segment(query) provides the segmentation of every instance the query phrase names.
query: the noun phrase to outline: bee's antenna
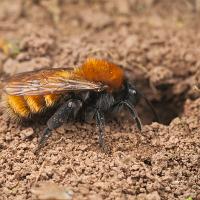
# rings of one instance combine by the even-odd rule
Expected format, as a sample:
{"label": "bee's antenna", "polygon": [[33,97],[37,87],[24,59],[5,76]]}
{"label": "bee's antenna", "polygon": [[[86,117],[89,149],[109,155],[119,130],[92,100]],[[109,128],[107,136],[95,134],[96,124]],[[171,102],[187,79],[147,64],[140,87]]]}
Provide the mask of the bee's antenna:
{"label": "bee's antenna", "polygon": [[154,115],[157,122],[160,122],[160,120],[155,109],[154,108],[152,104],[146,97],[143,93],[137,91],[141,97],[145,100],[146,104],[149,106]]}

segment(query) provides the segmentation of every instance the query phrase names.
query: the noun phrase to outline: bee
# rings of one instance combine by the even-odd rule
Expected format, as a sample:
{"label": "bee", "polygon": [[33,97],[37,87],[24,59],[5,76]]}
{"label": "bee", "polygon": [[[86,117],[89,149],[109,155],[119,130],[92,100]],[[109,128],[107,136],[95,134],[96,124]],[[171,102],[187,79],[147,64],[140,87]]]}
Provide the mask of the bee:
{"label": "bee", "polygon": [[26,120],[33,119],[34,117],[38,117],[50,110],[54,110],[54,112],[47,122],[47,125],[40,137],[37,150],[39,150],[46,142],[51,135],[53,130],[61,126],[62,124],[71,120],[76,120],[80,119],[87,120],[95,119],[98,130],[99,142],[100,147],[105,148],[104,136],[105,116],[110,113],[119,111],[123,108],[127,108],[140,131],[142,128],[142,124],[135,108],[140,98],[143,97],[152,110],[157,119],[156,113],[148,99],[137,90],[135,86],[126,79],[124,71],[121,67],[113,63],[103,60],[93,58],[89,58],[80,66],[72,69],[62,68],[50,69],[46,69],[30,72],[21,73],[14,76],[5,81],[3,89],[4,93],[4,100],[11,116],[17,119]]}

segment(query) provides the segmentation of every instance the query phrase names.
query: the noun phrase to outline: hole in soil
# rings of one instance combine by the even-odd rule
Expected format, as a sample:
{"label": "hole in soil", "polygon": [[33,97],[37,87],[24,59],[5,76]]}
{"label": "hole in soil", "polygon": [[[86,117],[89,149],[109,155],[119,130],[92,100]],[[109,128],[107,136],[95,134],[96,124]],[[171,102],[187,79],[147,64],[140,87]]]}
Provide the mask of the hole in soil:
{"label": "hole in soil", "polygon": [[159,117],[160,123],[167,125],[169,125],[172,120],[177,117],[181,115],[183,111],[183,108],[185,100],[181,98],[179,99],[177,96],[177,101],[173,100],[175,99],[170,99],[168,100],[164,98],[157,102],[152,102],[153,105],[156,110],[157,113]]}
{"label": "hole in soil", "polygon": [[[146,96],[151,102],[159,118],[161,124],[168,125],[169,125],[172,120],[177,117],[181,115],[183,111],[184,103],[186,99],[186,94],[182,94],[178,96],[174,95],[172,91],[170,85],[166,88],[160,87],[158,91],[160,92],[160,96],[161,96],[159,100],[155,100],[156,98],[154,94],[152,94],[152,91],[149,87],[149,89],[145,91]],[[141,99],[141,103],[138,105],[138,109],[137,109],[142,120],[143,124],[149,124],[153,121],[155,121],[154,118],[153,114],[148,106]]]}

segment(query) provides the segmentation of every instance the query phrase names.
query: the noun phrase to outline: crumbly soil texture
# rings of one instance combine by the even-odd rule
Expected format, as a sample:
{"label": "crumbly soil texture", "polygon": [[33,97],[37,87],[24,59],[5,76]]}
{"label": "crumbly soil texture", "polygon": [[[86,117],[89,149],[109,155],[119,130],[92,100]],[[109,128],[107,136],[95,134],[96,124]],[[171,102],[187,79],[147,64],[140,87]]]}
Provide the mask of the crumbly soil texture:
{"label": "crumbly soil texture", "polygon": [[199,24],[200,4],[198,0],[176,0],[172,1],[150,0],[139,1],[135,0],[79,0],[70,0],[66,1],[58,0],[0,0],[0,77],[2,81],[16,73],[45,68],[54,68],[61,67],[70,68],[80,65],[86,58],[91,57],[105,59],[123,66],[128,78],[151,102],[155,108],[160,118],[160,123],[155,122],[151,111],[142,100],[136,107],[143,124],[143,128],[140,133],[137,129],[134,122],[126,112],[120,114],[116,119],[106,118],[105,137],[108,153],[102,152],[98,144],[98,136],[96,130],[95,122],[87,123],[70,122],[55,130],[45,146],[38,155],[33,154],[45,125],[41,123],[21,124],[7,118],[4,109],[0,109],[0,199],[5,200],[39,199],[110,200],[147,200],[178,199],[183,200],[190,199],[200,199],[200,80],[200,28]]}

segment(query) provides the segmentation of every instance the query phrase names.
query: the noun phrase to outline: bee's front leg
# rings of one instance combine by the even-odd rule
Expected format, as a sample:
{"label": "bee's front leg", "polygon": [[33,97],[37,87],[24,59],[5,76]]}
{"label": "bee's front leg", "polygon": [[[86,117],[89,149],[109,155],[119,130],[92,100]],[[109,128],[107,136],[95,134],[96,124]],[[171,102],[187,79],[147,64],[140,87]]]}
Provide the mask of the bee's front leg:
{"label": "bee's front leg", "polygon": [[82,102],[81,100],[73,99],[69,99],[67,102],[60,106],[56,112],[53,115],[47,122],[47,128],[45,128],[41,137],[37,148],[35,152],[38,152],[42,147],[50,136],[51,136],[52,132],[52,130],[57,128],[59,127],[65,122],[72,118],[72,119],[76,117],[77,113],[78,113],[82,106]]}
{"label": "bee's front leg", "polygon": [[121,111],[121,109],[125,107],[126,108],[127,108],[132,117],[136,123],[137,127],[141,132],[142,128],[142,124],[140,119],[138,115],[136,110],[132,104],[126,100],[122,100],[111,107],[111,112],[115,113]]}

